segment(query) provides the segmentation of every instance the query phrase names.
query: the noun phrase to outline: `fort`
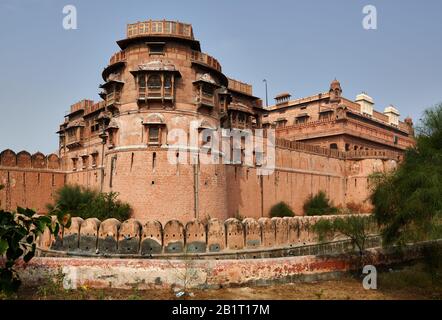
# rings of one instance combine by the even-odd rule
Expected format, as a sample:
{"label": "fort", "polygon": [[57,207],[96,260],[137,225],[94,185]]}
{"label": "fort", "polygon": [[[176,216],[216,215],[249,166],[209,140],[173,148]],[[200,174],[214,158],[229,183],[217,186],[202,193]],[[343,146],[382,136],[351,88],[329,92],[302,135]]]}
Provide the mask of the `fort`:
{"label": "fort", "polygon": [[[127,25],[127,37],[116,42],[121,49],[112,56],[102,72],[103,83],[100,87],[100,101],[85,99],[73,104],[58,129],[59,139],[58,154],[45,155],[5,150],[0,153],[0,181],[5,187],[0,193],[0,207],[9,210],[21,206],[34,208],[39,212],[44,212],[46,204],[52,202],[56,190],[66,184],[79,184],[105,192],[117,191],[120,199],[129,203],[133,209],[132,217],[142,224],[151,221],[167,222],[173,219],[185,224],[196,219],[203,220],[218,219],[222,221],[238,216],[257,219],[268,217],[269,208],[282,200],[290,205],[297,215],[303,215],[303,203],[310,196],[324,190],[336,206],[358,205],[365,212],[370,212],[369,191],[369,177],[372,173],[394,170],[406,149],[414,144],[413,122],[410,118],[400,121],[398,108],[388,105],[383,112],[375,111],[373,98],[364,92],[353,100],[345,98],[339,81],[333,80],[325,92],[293,99],[289,92],[276,96],[274,105],[266,106],[255,96],[251,85],[231,78],[224,74],[217,59],[201,51],[200,42],[194,38],[192,26],[181,22],[148,20]],[[275,131],[275,168],[271,175],[260,175],[260,160],[267,155],[254,152],[252,165],[244,163],[191,164],[169,163],[168,154],[172,149],[178,158],[184,154],[191,156],[198,155],[205,141],[201,132],[220,128],[251,132],[262,129]],[[189,124],[193,121],[198,122],[198,150],[183,146],[175,150],[169,133],[176,128],[189,133]],[[240,155],[245,152],[240,145]]]}

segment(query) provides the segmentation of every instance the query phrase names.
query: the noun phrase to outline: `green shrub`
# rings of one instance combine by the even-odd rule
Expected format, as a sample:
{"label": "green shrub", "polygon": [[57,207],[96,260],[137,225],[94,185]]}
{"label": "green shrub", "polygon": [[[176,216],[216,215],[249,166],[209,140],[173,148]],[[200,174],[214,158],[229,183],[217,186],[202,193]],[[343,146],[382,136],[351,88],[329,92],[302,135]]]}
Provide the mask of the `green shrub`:
{"label": "green shrub", "polygon": [[288,205],[284,202],[280,202],[276,204],[270,209],[270,217],[292,217],[294,216],[294,212],[292,210],[289,205]]}
{"label": "green shrub", "polygon": [[354,246],[358,249],[360,254],[363,255],[366,245],[367,240],[370,235],[370,231],[373,224],[373,218],[370,216],[342,216],[331,219],[321,219],[313,225],[313,230],[318,236],[320,242],[331,240],[340,234],[349,238]]}
{"label": "green shrub", "polygon": [[314,196],[309,197],[304,204],[303,208],[306,215],[311,216],[324,215],[337,214],[338,210],[336,207],[334,207],[323,191],[321,191]]}
{"label": "green shrub", "polygon": [[102,220],[110,218],[115,218],[121,221],[127,220],[130,217],[131,209],[129,204],[122,202],[117,199],[119,194],[114,192],[106,193],[102,193],[77,185],[67,185],[57,190],[55,197],[55,206],[49,204],[47,207],[50,212],[60,211],[75,216],[85,219],[93,217]]}
{"label": "green shrub", "polygon": [[37,215],[35,211],[18,207],[16,212],[11,212],[0,210],[0,256],[4,262],[0,264],[0,292],[9,295],[17,291],[21,283],[20,277],[15,268],[17,260],[21,259],[26,263],[30,261],[34,256],[37,248],[36,240],[47,228],[52,235],[57,235],[61,224],[67,227],[70,225],[70,219],[66,220],[67,216],[57,215],[57,220],[53,224],[51,216]]}

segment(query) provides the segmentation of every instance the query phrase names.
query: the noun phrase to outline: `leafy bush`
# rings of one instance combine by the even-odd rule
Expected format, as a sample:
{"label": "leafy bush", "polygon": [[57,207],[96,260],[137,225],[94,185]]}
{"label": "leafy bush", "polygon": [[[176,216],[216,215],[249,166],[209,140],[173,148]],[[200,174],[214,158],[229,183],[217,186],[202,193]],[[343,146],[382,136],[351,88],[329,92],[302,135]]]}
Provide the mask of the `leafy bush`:
{"label": "leafy bush", "polygon": [[4,265],[0,265],[0,291],[8,294],[16,292],[21,283],[20,279],[14,267],[16,261],[22,258],[26,264],[35,256],[36,246],[36,238],[40,235],[48,228],[52,235],[58,234],[60,223],[68,227],[70,223],[70,219],[66,219],[66,216],[57,216],[58,221],[53,224],[51,216],[37,216],[33,210],[29,209],[24,209],[19,207],[16,212],[7,212],[0,209],[0,257],[4,255],[6,259]]}
{"label": "leafy bush", "polygon": [[49,212],[55,212],[59,211],[64,213],[68,213],[72,216],[76,216],[85,219],[93,217],[102,220],[110,218],[115,218],[121,221],[127,220],[130,216],[131,210],[130,205],[117,199],[119,194],[114,192],[106,193],[102,193],[77,185],[66,185],[56,191],[55,200],[55,206],[51,205],[47,205]]}
{"label": "leafy bush", "polygon": [[276,204],[270,209],[270,217],[292,217],[294,216],[294,212],[292,210],[289,205],[284,202],[280,202]]}
{"label": "leafy bush", "polygon": [[390,173],[371,176],[374,186],[370,201],[374,204],[374,213],[378,222],[382,227],[382,233],[385,244],[395,243],[402,244],[409,242],[432,239],[440,237],[442,228],[442,103],[424,112],[421,126],[417,129],[416,146],[406,151],[404,158],[397,170]]}
{"label": "leafy bush", "polygon": [[313,231],[318,235],[319,241],[330,240],[335,236],[342,235],[350,238],[352,244],[358,248],[360,255],[364,253],[368,237],[373,226],[373,218],[370,216],[344,216],[331,219],[321,219],[313,225]]}
{"label": "leafy bush", "polygon": [[339,210],[331,204],[330,200],[326,196],[325,192],[321,191],[314,196],[309,197],[304,204],[303,208],[305,213],[309,216],[325,215],[336,214]]}

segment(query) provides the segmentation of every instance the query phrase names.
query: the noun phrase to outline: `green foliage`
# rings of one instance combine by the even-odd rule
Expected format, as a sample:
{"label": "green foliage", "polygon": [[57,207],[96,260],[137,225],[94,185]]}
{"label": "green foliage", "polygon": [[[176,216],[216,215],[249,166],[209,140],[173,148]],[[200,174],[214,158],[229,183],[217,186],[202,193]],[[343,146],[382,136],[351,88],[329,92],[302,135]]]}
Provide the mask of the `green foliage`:
{"label": "green foliage", "polygon": [[118,193],[113,192],[107,193],[100,193],[96,191],[76,185],[66,185],[56,191],[55,200],[55,206],[49,205],[47,206],[50,212],[59,212],[68,213],[72,216],[77,216],[85,219],[93,217],[102,220],[110,218],[115,218],[121,221],[127,220],[130,216],[131,210],[129,204],[121,202],[118,198]]}
{"label": "green foliage", "polygon": [[327,240],[331,240],[338,235],[342,235],[349,238],[354,246],[356,246],[361,255],[364,253],[368,237],[373,226],[373,218],[370,216],[356,216],[353,215],[349,216],[344,216],[331,219],[321,219],[313,225],[313,230],[318,236],[320,242]]}
{"label": "green foliage", "polygon": [[416,146],[407,150],[403,161],[397,170],[388,174],[378,174],[372,177],[374,189],[371,196],[371,200],[374,206],[374,213],[378,222],[382,227],[382,235],[386,244],[394,243],[403,244],[407,242],[438,238],[442,233],[442,219],[441,215],[442,209],[442,104],[425,111],[421,127],[417,129]]}
{"label": "green foliage", "polygon": [[[9,294],[17,290],[21,283],[20,279],[14,267],[16,263],[21,257],[26,264],[34,257],[36,249],[36,238],[43,233],[47,227],[53,235],[58,234],[60,222],[52,223],[51,216],[37,216],[33,210],[18,207],[16,212],[7,212],[0,209],[0,256],[5,256],[5,262],[0,268],[0,292]],[[65,220],[63,216],[59,216],[57,221]]]}
{"label": "green foliage", "polygon": [[423,252],[424,271],[431,276],[432,282],[442,284],[442,245],[439,243],[430,243],[423,248]]}
{"label": "green foliage", "polygon": [[331,201],[327,197],[325,192],[321,191],[314,196],[309,197],[304,204],[303,208],[306,215],[310,216],[327,215],[336,214],[338,211],[338,209],[332,205]]}
{"label": "green foliage", "polygon": [[294,212],[292,210],[289,205],[284,202],[280,202],[276,204],[270,209],[269,215],[270,213],[270,217],[292,217],[294,216]]}

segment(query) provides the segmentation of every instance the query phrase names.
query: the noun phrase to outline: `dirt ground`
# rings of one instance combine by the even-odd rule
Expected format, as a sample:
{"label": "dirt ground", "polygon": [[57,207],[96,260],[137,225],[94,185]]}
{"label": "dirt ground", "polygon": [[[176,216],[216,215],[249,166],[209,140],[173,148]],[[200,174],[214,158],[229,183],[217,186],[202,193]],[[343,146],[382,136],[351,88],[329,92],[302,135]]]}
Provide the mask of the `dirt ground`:
{"label": "dirt ground", "polygon": [[338,280],[316,282],[312,283],[298,283],[260,287],[246,287],[199,290],[187,290],[181,297],[177,297],[178,292],[170,290],[135,290],[99,289],[81,288],[69,291],[63,290],[59,284],[51,283],[36,288],[22,287],[14,299],[55,300],[59,299],[68,300],[145,300],[168,299],[237,300],[247,299],[258,300],[307,300],[327,299],[352,300],[397,300],[420,299],[442,299],[442,285],[440,281],[436,282],[430,274],[424,272],[420,264],[410,266],[403,266],[397,269],[384,270],[378,274],[377,290],[365,290],[362,285],[362,278],[352,276],[348,276]]}

